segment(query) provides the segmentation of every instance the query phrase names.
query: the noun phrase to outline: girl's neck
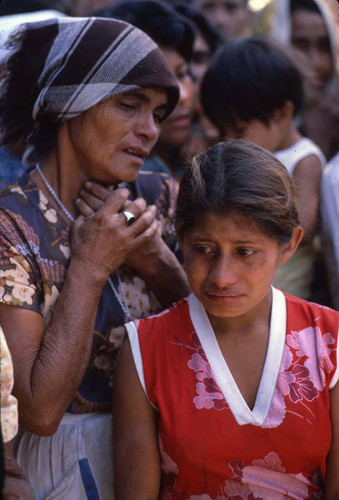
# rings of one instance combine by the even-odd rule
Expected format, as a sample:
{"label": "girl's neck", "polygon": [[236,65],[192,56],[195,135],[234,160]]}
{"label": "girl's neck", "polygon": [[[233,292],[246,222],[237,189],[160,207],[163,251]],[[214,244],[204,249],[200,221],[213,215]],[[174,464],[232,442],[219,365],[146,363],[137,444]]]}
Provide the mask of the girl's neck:
{"label": "girl's neck", "polygon": [[291,122],[286,131],[281,141],[278,146],[277,150],[283,150],[287,149],[297,143],[302,137],[292,122]]}
{"label": "girl's neck", "polygon": [[213,317],[206,311],[215,334],[217,338],[226,337],[236,337],[249,338],[256,337],[262,332],[265,336],[268,332],[270,327],[270,323],[272,303],[272,291],[270,290],[263,300],[248,312],[238,317]]}

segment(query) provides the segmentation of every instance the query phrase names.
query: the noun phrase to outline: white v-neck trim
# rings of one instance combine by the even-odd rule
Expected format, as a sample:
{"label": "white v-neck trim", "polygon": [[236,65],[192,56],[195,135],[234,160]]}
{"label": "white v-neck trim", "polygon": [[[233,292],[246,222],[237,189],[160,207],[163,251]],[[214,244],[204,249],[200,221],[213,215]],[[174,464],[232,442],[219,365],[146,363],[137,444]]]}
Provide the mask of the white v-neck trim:
{"label": "white v-neck trim", "polygon": [[189,309],[192,322],[217,383],[223,394],[235,418],[239,425],[251,424],[256,425],[262,425],[265,421],[270,408],[279,373],[282,358],[285,344],[286,328],[286,303],[284,295],[281,291],[272,287],[272,304],[268,348],[254,407],[251,411],[244,399],[234,379],[222,354],[205,309],[193,293],[189,297]]}

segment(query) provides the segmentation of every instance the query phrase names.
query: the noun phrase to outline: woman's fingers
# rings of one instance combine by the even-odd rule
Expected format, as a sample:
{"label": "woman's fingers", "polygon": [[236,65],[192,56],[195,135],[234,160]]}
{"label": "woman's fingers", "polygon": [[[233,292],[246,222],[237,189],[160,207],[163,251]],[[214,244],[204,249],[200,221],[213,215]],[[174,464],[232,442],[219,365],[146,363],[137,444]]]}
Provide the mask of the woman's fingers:
{"label": "woman's fingers", "polygon": [[91,206],[88,205],[86,201],[85,202],[82,198],[78,198],[75,200],[75,204],[80,215],[81,215],[86,218],[90,217],[91,216],[95,213],[95,210],[92,209]]}
{"label": "woman's fingers", "polygon": [[105,201],[108,197],[111,192],[114,191],[114,186],[104,186],[94,181],[86,181],[83,186],[83,191],[85,191],[98,199],[102,201]]}

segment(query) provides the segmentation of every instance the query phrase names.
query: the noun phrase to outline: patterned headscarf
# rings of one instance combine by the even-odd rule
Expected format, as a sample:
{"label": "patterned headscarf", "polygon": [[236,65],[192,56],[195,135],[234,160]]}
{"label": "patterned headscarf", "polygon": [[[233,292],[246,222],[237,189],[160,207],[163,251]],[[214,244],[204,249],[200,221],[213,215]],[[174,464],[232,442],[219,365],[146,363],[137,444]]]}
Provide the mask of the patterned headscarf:
{"label": "patterned headscarf", "polygon": [[36,96],[31,116],[36,122],[47,118],[57,122],[75,117],[103,100],[134,89],[147,88],[163,88],[168,94],[168,108],[167,115],[173,110],[178,100],[179,92],[175,78],[159,48],[145,33],[129,24],[118,20],[97,18],[61,18],[26,24],[26,30],[39,32],[38,36],[44,41],[41,51],[43,69],[36,84]]}

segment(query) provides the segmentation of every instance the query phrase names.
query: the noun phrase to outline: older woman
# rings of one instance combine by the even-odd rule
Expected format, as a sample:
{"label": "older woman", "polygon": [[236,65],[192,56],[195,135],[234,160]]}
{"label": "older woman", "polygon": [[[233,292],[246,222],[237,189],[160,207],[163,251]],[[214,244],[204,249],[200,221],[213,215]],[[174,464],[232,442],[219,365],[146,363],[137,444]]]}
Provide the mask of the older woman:
{"label": "older woman", "polygon": [[[161,123],[174,108],[178,99],[178,90],[174,76],[155,43],[141,31],[124,22],[94,18],[80,19],[65,18],[32,24],[16,36],[0,106],[4,143],[22,139],[28,145],[27,156],[34,165],[18,182],[5,190],[0,199],[0,238],[1,258],[0,319],[12,354],[15,374],[14,393],[18,399],[21,424],[25,428],[17,443],[18,461],[27,473],[38,498],[112,498],[113,490],[110,458],[111,450],[109,405],[115,356],[123,337],[123,323],[128,319],[145,316],[158,311],[187,292],[187,285],[181,265],[168,245],[175,245],[171,221],[176,190],[168,178],[155,174],[137,174],[158,138]],[[90,187],[92,181],[111,187],[111,192],[97,213],[88,217],[78,216],[83,185]]]}

